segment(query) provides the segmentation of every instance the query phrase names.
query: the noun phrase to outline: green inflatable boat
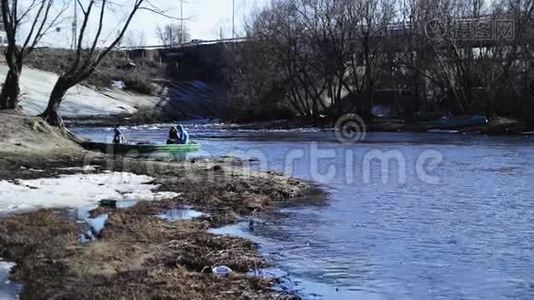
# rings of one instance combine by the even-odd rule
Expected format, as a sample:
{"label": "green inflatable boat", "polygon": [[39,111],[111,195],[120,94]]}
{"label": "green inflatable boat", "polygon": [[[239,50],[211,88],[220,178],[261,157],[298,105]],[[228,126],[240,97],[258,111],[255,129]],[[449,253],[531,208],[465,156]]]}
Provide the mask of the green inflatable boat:
{"label": "green inflatable boat", "polygon": [[198,151],[201,147],[200,144],[195,143],[185,144],[114,144],[91,142],[85,142],[81,144],[85,149],[99,151],[106,153],[122,154],[129,153],[148,153],[161,152],[175,154],[185,154]]}

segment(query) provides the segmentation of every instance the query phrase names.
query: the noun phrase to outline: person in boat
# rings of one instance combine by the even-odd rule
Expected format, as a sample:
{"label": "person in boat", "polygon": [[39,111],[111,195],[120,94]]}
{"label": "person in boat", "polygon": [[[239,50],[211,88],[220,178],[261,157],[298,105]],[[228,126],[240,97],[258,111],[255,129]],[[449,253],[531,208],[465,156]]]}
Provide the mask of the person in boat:
{"label": "person in boat", "polygon": [[178,125],[178,131],[180,138],[179,144],[189,144],[189,135],[188,133],[182,125]]}
{"label": "person in boat", "polygon": [[169,130],[167,142],[167,144],[179,144],[180,140],[180,138],[177,127],[176,126],[172,126]]}
{"label": "person in boat", "polygon": [[179,126],[172,126],[169,131],[168,139],[167,140],[167,144],[189,144],[189,135],[188,133],[182,125],[177,125]]}
{"label": "person in boat", "polygon": [[126,139],[124,135],[121,131],[117,125],[114,129],[114,133],[113,142],[115,144],[124,144],[126,143]]}

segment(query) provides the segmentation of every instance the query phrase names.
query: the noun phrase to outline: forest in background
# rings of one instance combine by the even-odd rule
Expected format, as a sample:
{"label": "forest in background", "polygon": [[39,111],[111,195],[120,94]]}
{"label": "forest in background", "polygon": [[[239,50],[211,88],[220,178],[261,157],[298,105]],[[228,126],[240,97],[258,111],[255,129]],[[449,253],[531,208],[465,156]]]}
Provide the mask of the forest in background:
{"label": "forest in background", "polygon": [[300,117],[312,122],[334,119],[347,112],[356,113],[368,121],[374,117],[373,108],[379,104],[391,107],[390,116],[412,121],[453,115],[482,114],[490,118],[498,116],[513,117],[530,126],[534,125],[534,56],[533,52],[534,34],[533,14],[534,0],[511,0],[491,2],[480,0],[278,0],[249,18],[247,29],[248,42],[233,45],[226,58],[230,105],[233,118],[247,121],[264,119]]}
{"label": "forest in background", "polygon": [[[18,85],[22,61],[29,66],[66,75],[71,64],[76,64],[79,59],[96,53],[98,64],[88,69],[79,82],[106,89],[116,81],[122,81],[126,90],[149,95],[156,95],[157,86],[162,82],[207,82],[225,86],[226,92],[221,93],[220,108],[216,116],[239,122],[249,122],[278,119],[296,119],[315,124],[327,124],[348,113],[357,114],[367,121],[373,121],[377,117],[395,118],[412,124],[445,116],[484,115],[490,120],[505,117],[517,120],[530,128],[534,128],[534,25],[533,20],[534,0],[510,0],[500,1],[464,0],[273,0],[269,5],[247,17],[246,36],[237,41],[205,44],[182,44],[190,38],[180,26],[168,26],[157,31],[166,47],[149,50],[142,48],[120,49],[128,24],[114,46],[109,48],[102,57],[95,43],[89,50],[80,45],[76,51],[61,49],[42,49],[36,46],[42,34],[37,34],[27,48],[20,48],[15,40],[17,29],[4,24],[12,38],[5,55],[10,71],[3,88],[6,108],[17,108],[19,90]],[[46,17],[34,19],[48,25]]]}

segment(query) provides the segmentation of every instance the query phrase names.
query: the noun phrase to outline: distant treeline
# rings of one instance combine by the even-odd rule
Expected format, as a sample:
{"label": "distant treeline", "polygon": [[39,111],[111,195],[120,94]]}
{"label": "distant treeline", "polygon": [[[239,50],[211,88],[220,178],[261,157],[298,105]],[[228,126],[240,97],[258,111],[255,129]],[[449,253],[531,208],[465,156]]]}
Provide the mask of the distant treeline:
{"label": "distant treeline", "polygon": [[529,124],[534,124],[534,0],[507,0],[503,1],[463,0],[278,0],[251,16],[247,28],[248,41],[240,44],[230,51],[228,71],[232,110],[236,119],[254,119],[298,116],[310,120],[334,118],[350,111],[368,119],[373,117],[372,110],[377,103],[392,107],[393,116],[413,120],[443,115],[484,114],[490,118],[497,115],[517,118]]}

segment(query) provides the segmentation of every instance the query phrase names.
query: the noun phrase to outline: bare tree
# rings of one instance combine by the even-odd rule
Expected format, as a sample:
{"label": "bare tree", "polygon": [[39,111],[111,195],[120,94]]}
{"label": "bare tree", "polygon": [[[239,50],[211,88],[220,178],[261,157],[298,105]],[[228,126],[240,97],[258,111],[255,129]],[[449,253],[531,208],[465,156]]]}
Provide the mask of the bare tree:
{"label": "bare tree", "polygon": [[[32,52],[40,41],[53,27],[59,23],[61,15],[67,8],[65,3],[58,11],[54,11],[54,3],[59,2],[52,0],[32,0],[27,8],[21,9],[17,0],[1,0],[1,5],[2,17],[7,39],[7,46],[5,50],[5,57],[9,70],[6,76],[5,81],[0,94],[0,109],[13,109],[17,108],[20,91],[19,80],[24,61]],[[26,36],[19,41],[21,25],[28,20],[32,20],[29,23],[29,30]]]}
{"label": "bare tree", "polygon": [[[68,90],[77,84],[85,80],[94,73],[101,62],[119,44],[137,12],[143,9],[149,10],[155,12],[160,12],[147,0],[133,0],[132,6],[126,16],[126,19],[120,28],[118,33],[110,43],[105,46],[98,47],[104,26],[104,19],[106,11],[113,3],[108,0],[87,0],[85,6],[82,0],[78,0],[77,4],[80,8],[83,14],[83,21],[80,29],[78,35],[77,49],[75,50],[74,57],[69,65],[59,77],[52,90],[46,110],[41,115],[50,125],[63,127],[63,122],[59,112],[59,108]],[[84,40],[88,35],[87,30],[88,24],[95,10],[98,12],[94,16],[98,18],[96,32],[89,44],[89,48],[83,48]]]}
{"label": "bare tree", "polygon": [[166,47],[170,47],[182,44],[190,41],[191,37],[188,28],[184,26],[176,24],[168,24],[163,27],[157,27],[156,32],[158,38]]}
{"label": "bare tree", "polygon": [[[235,52],[239,59],[235,64],[233,87],[239,92],[233,96],[239,99],[236,111],[241,107],[258,111],[270,112],[273,104],[288,102],[297,116],[315,120],[320,115],[331,117],[350,111],[369,119],[377,95],[387,95],[401,113],[415,122],[421,116],[439,114],[484,114],[490,117],[498,114],[517,116],[534,124],[533,107],[534,83],[532,79],[534,30],[534,0],[483,1],[479,0],[277,0],[253,17],[246,34],[253,38]],[[514,20],[513,37],[500,37],[496,25],[505,20]]]}

